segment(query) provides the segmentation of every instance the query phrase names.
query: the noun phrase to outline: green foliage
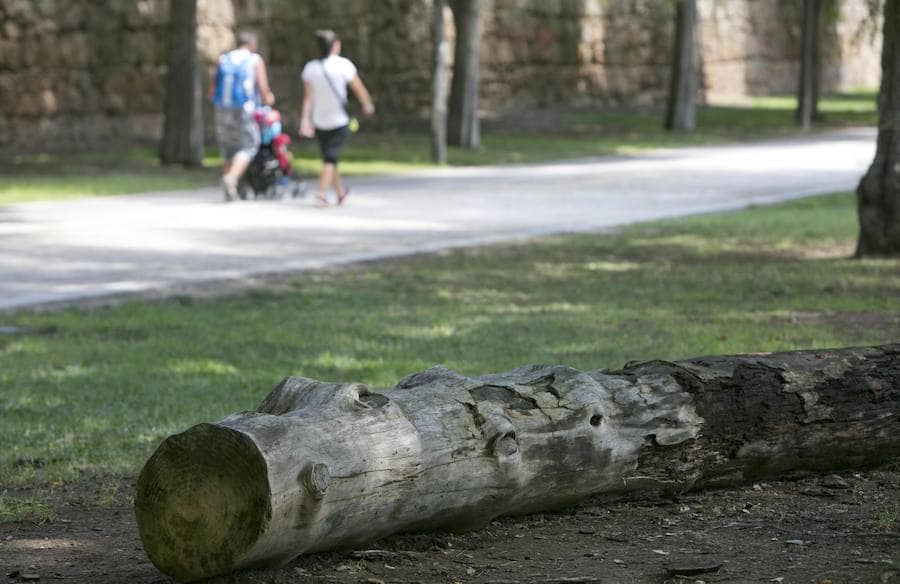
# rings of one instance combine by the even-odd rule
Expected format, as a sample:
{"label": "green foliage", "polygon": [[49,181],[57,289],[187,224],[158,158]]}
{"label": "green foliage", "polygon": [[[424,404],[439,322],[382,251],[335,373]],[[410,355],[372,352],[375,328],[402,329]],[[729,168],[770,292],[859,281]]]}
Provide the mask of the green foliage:
{"label": "green foliage", "polygon": [[[135,473],[164,437],[200,422],[217,420],[232,412],[254,408],[280,379],[290,374],[337,381],[362,381],[381,388],[393,386],[402,376],[441,363],[466,374],[502,371],[530,362],[561,363],[584,369],[622,366],[627,360],[872,344],[900,337],[900,272],[897,260],[849,260],[856,234],[854,199],[849,193],[738,212],[643,224],[609,235],[580,235],[455,251],[304,274],[283,289],[253,289],[240,296],[205,301],[182,297],[154,303],[134,302],[102,310],[7,314],[2,324],[22,328],[22,333],[0,337],[0,484],[38,483],[86,476]],[[109,500],[118,495],[111,486],[100,497]]]}
{"label": "green foliage", "polygon": [[825,23],[833,24],[839,22],[840,12],[841,0],[822,0],[822,12]]}

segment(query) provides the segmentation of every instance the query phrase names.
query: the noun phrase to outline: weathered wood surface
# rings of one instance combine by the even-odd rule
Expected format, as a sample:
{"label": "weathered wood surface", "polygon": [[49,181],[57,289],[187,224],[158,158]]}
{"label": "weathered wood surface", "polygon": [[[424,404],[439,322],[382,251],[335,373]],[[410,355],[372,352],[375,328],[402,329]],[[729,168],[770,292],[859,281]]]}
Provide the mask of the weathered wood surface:
{"label": "weathered wood surface", "polygon": [[254,412],[237,413],[215,424],[201,424],[167,439],[145,465],[139,479],[135,507],[141,537],[150,559],[163,571],[186,582],[246,567],[281,564],[303,553],[357,545],[402,530],[479,527],[497,516],[561,507],[592,494],[634,490],[675,491],[782,476],[792,473],[864,467],[900,456],[900,346],[700,358],[671,363],[660,361],[630,364],[620,371],[580,371],[562,366],[529,365],[507,373],[469,378],[439,366],[404,379],[391,391],[377,394],[360,384],[327,383],[296,377],[286,378]]}

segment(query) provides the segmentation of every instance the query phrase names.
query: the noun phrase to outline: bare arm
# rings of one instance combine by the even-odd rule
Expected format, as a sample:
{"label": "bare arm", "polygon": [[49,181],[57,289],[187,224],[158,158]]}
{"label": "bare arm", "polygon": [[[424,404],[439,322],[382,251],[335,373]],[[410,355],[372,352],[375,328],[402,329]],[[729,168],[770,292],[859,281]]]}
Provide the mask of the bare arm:
{"label": "bare arm", "polygon": [[362,105],[364,114],[369,116],[375,113],[375,107],[372,99],[367,89],[359,76],[357,75],[350,81],[349,85],[355,95]]}
{"label": "bare arm", "polygon": [[258,57],[256,69],[256,80],[263,102],[268,105],[273,105],[275,102],[275,97],[270,88],[268,78],[266,67],[264,60],[260,57]]}
{"label": "bare arm", "polygon": [[312,137],[314,134],[314,127],[311,119],[311,115],[314,98],[314,92],[312,86],[309,82],[304,81],[304,96],[302,106],[300,124],[300,135],[304,137]]}
{"label": "bare arm", "polygon": [[215,66],[209,67],[209,77],[208,98],[210,101],[214,100],[217,83],[218,68]]}

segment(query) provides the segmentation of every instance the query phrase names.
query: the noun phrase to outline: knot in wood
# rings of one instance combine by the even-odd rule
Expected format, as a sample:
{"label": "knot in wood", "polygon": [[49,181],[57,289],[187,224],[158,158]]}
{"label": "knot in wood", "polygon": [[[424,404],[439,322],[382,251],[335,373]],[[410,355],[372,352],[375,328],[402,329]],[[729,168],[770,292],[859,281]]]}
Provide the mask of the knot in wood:
{"label": "knot in wood", "polygon": [[312,497],[320,500],[325,494],[331,482],[331,477],[329,467],[322,463],[316,463],[306,470],[303,477],[303,485]]}
{"label": "knot in wood", "polygon": [[514,432],[508,432],[498,436],[494,442],[494,453],[497,458],[502,461],[511,458],[518,454],[519,450],[518,442]]}

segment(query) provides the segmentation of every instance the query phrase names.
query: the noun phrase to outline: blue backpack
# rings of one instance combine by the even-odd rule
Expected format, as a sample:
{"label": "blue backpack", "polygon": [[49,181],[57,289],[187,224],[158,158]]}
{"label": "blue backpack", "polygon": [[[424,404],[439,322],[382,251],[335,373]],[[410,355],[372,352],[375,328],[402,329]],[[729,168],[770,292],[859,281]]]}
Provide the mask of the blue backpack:
{"label": "blue backpack", "polygon": [[255,106],[257,102],[257,97],[253,63],[253,53],[243,54],[237,51],[232,51],[221,56],[218,63],[215,92],[213,102],[219,108],[244,108],[249,103]]}

